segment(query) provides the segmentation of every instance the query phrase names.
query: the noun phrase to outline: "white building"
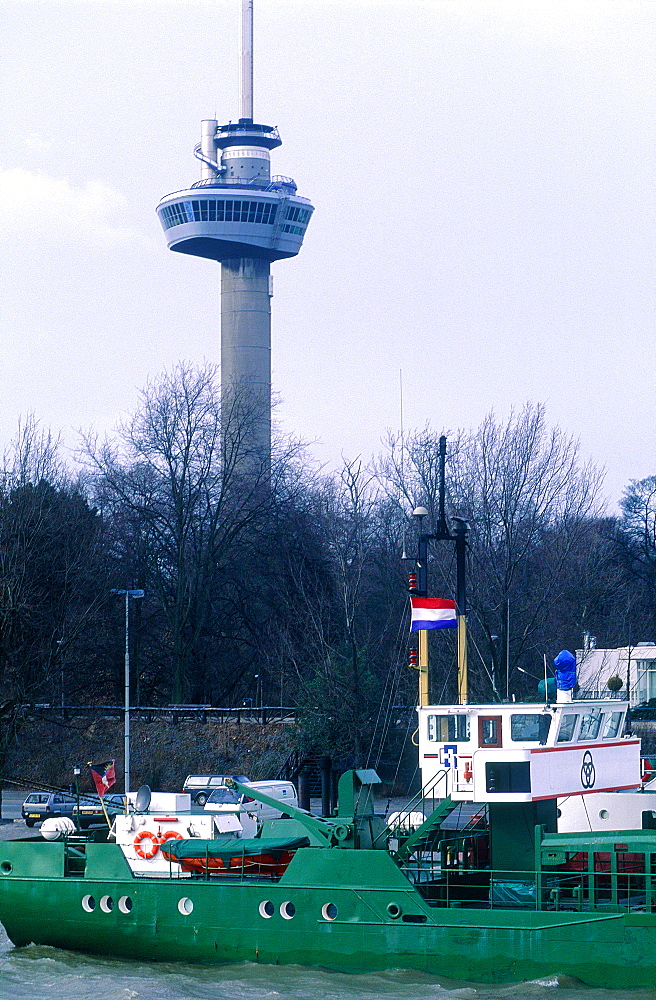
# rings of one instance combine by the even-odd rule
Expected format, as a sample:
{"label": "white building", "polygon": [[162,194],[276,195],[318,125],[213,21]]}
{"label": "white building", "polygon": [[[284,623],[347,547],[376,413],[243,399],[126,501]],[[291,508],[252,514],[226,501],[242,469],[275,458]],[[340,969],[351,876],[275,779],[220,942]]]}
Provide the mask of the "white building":
{"label": "white building", "polygon": [[576,650],[577,676],[580,693],[592,697],[609,697],[608,682],[610,678],[619,678],[622,682],[622,686],[618,693],[619,698],[627,698],[632,707],[656,698],[656,644],[652,642],[640,642],[632,646],[626,646],[613,649],[601,649],[596,647],[594,638],[590,637],[587,649]]}

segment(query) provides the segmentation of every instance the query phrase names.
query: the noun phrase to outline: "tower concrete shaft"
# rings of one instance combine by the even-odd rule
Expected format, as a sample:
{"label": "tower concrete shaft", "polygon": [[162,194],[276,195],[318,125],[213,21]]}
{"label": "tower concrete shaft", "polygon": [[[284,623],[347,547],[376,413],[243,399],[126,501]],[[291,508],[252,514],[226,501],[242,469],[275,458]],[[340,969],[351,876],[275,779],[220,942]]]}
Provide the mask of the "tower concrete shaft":
{"label": "tower concrete shaft", "polygon": [[224,260],[221,265],[221,401],[226,462],[238,468],[268,478],[270,470],[271,426],[271,340],[270,263],[262,259],[243,257]]}

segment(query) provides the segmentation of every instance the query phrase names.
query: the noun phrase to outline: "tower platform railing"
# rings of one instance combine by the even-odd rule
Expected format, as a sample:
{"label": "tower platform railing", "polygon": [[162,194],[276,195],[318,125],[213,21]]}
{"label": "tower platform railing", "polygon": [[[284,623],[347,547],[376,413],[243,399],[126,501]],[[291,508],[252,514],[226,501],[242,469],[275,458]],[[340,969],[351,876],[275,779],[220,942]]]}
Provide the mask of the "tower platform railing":
{"label": "tower platform railing", "polygon": [[297,189],[295,182],[290,178],[282,176],[275,176],[266,184],[256,181],[247,181],[238,179],[228,180],[208,178],[194,182],[185,188],[168,193],[163,200],[194,190],[210,188],[215,189],[239,189],[269,191],[274,192],[285,188],[285,193],[293,195],[296,200],[311,204],[310,199],[301,196],[296,193]]}

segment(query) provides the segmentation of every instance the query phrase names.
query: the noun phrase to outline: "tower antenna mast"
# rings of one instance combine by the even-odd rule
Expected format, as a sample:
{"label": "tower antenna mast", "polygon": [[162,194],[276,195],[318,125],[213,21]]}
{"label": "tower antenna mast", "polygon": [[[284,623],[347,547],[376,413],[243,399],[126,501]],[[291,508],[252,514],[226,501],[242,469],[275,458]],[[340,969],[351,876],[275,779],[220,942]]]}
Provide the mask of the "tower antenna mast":
{"label": "tower antenna mast", "polygon": [[242,6],[240,32],[240,116],[241,120],[253,121],[253,0],[242,0]]}

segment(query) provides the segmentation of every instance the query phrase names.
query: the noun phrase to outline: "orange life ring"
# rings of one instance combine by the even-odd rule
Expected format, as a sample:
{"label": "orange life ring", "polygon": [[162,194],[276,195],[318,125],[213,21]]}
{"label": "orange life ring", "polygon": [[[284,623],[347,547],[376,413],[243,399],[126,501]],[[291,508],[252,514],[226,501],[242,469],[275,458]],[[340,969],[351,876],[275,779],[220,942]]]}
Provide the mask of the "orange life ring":
{"label": "orange life ring", "polygon": [[[138,857],[145,859],[151,859],[156,855],[160,845],[160,840],[156,835],[147,830],[143,830],[138,833],[134,841],[134,849]],[[145,840],[150,840],[151,843],[149,848],[144,849],[140,844]]]}
{"label": "orange life ring", "polygon": [[179,832],[169,830],[159,837],[159,843],[160,847],[168,840],[176,839],[180,840],[184,838],[182,836]]}
{"label": "orange life ring", "polygon": [[647,758],[642,758],[642,782],[644,783],[650,781],[653,776],[654,776],[653,771],[654,770],[651,761]]}

